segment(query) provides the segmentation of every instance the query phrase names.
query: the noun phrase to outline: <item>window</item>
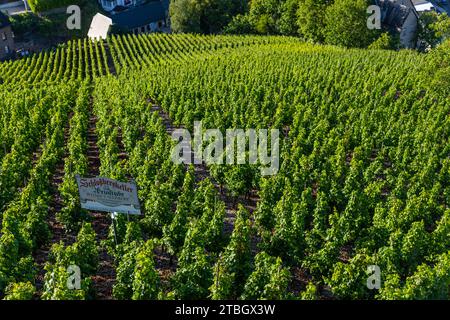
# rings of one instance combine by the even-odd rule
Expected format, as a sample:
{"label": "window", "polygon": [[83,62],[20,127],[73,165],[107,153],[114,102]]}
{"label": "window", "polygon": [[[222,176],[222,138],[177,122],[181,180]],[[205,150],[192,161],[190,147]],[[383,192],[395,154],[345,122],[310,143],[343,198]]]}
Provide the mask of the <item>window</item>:
{"label": "window", "polygon": [[102,0],[102,4],[105,9],[110,10],[117,6],[117,1],[113,0]]}
{"label": "window", "polygon": [[7,37],[5,32],[3,32],[2,34],[2,38],[5,42],[7,39]]}
{"label": "window", "polygon": [[5,46],[5,53],[7,54],[11,53],[10,52],[9,46]]}

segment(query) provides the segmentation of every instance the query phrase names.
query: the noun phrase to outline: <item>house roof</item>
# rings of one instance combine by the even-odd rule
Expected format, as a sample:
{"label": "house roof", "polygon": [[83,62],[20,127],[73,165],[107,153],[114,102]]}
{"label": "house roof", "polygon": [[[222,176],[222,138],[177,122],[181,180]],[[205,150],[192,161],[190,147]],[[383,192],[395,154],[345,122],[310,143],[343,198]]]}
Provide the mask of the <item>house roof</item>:
{"label": "house roof", "polygon": [[0,11],[0,28],[6,27],[6,26],[10,25],[10,22],[8,17]]}
{"label": "house roof", "polygon": [[88,33],[88,37],[92,39],[106,39],[108,34],[109,29],[112,24],[112,19],[100,13],[97,13],[93,18]]}
{"label": "house roof", "polygon": [[381,21],[383,24],[393,28],[401,28],[412,9],[404,5],[395,2],[391,0],[377,0],[378,4],[381,10]]}
{"label": "house roof", "polygon": [[415,5],[415,9],[419,12],[425,11],[429,11],[433,9],[434,7],[434,5],[432,3],[428,2],[421,2],[416,4]]}
{"label": "house roof", "polygon": [[163,0],[161,1],[155,1],[139,6],[130,9],[119,13],[113,14],[111,17],[114,24],[124,28],[132,29],[138,27],[144,26],[149,24],[153,22],[157,22],[165,19],[169,6],[169,0]]}

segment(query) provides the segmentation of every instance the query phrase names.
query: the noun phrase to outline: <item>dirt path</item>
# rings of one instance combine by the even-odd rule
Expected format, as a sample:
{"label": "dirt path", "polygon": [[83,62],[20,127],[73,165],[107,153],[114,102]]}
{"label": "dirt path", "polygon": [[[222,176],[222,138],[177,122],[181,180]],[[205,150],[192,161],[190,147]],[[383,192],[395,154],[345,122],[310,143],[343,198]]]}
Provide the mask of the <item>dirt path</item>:
{"label": "dirt path", "polygon": [[[74,233],[66,233],[63,225],[56,220],[56,215],[63,207],[63,202],[58,188],[63,181],[64,175],[64,160],[68,157],[67,148],[65,148],[63,157],[56,166],[55,171],[51,179],[51,191],[52,197],[49,209],[49,215],[47,221],[52,237],[48,243],[35,251],[34,258],[38,268],[38,273],[36,279],[36,288],[40,297],[43,288],[45,271],[44,268],[45,264],[48,260],[48,255],[53,244],[58,243],[62,241],[65,245],[69,245],[75,242],[76,236]],[[66,145],[69,138],[70,130],[69,125],[72,114],[70,114],[64,132],[64,145]]]}
{"label": "dirt path", "polygon": [[[96,293],[96,298],[100,300],[108,300],[112,299],[112,289],[115,282],[116,276],[113,257],[111,257],[101,245],[101,241],[106,240],[108,237],[111,221],[110,214],[103,212],[90,212],[90,216],[92,219],[92,225],[97,235],[97,240],[100,247],[99,258],[99,263],[97,273],[92,277],[93,281],[93,286]],[[89,177],[97,177],[100,173],[99,167],[100,169],[99,149],[97,143],[98,139],[96,129],[97,119],[92,110],[89,116],[88,138],[88,148],[87,152],[89,168]],[[91,106],[93,105],[93,101],[91,99]]]}
{"label": "dirt path", "polygon": [[[205,164],[204,163],[200,165],[195,165],[194,169],[195,179],[197,183],[207,178],[214,184],[219,194],[220,199],[225,203],[227,215],[224,228],[227,234],[231,234],[234,227],[235,215],[237,208],[237,206],[240,202],[251,214],[254,211],[259,200],[256,190],[252,190],[247,198],[242,196],[235,198],[231,196],[229,191],[224,186],[220,186],[210,174]],[[168,134],[171,135],[175,130],[184,127],[175,127],[172,122],[168,114],[161,107],[161,106],[154,101],[150,99],[148,101],[151,105],[151,109],[153,112],[157,112],[162,119]],[[191,155],[191,159],[193,159],[193,155]],[[256,249],[256,242],[255,244],[255,251]]]}
{"label": "dirt path", "polygon": [[104,41],[104,46],[107,58],[108,68],[111,75],[117,75],[117,71],[115,67],[114,62],[112,57],[111,52],[109,45],[107,41]]}

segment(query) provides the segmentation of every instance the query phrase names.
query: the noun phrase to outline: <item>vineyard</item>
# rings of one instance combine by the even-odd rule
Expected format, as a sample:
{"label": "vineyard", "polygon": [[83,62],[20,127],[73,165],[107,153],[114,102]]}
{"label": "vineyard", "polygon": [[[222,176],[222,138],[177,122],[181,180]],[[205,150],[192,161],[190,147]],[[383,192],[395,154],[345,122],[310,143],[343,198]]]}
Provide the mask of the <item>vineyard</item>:
{"label": "vineyard", "polygon": [[[450,299],[450,97],[431,85],[431,56],[408,51],[353,50],[309,44],[287,37],[175,35],[115,35],[104,41],[79,40],[25,59],[0,64],[0,298],[56,300],[75,299],[415,299]],[[170,155],[176,142],[170,137],[175,128],[193,129],[194,121],[201,121],[204,128],[280,129],[280,171],[274,176],[262,176],[257,165],[187,165],[174,163]],[[137,182],[143,216],[117,216],[116,244],[110,215],[81,210],[75,175]],[[367,286],[368,266],[379,266],[382,286],[376,291]],[[82,288],[74,290],[67,287],[70,265],[81,268]]]}

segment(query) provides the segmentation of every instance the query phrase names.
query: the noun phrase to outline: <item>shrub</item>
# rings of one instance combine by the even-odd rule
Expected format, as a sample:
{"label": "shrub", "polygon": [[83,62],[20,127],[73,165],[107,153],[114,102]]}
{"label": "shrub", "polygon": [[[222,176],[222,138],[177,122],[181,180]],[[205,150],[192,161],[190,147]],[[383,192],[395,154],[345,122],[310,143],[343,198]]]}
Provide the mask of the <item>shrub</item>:
{"label": "shrub", "polygon": [[6,290],[6,295],[4,299],[5,300],[31,300],[33,297],[35,290],[36,290],[34,286],[29,282],[21,282],[19,283],[15,283],[8,286]]}

